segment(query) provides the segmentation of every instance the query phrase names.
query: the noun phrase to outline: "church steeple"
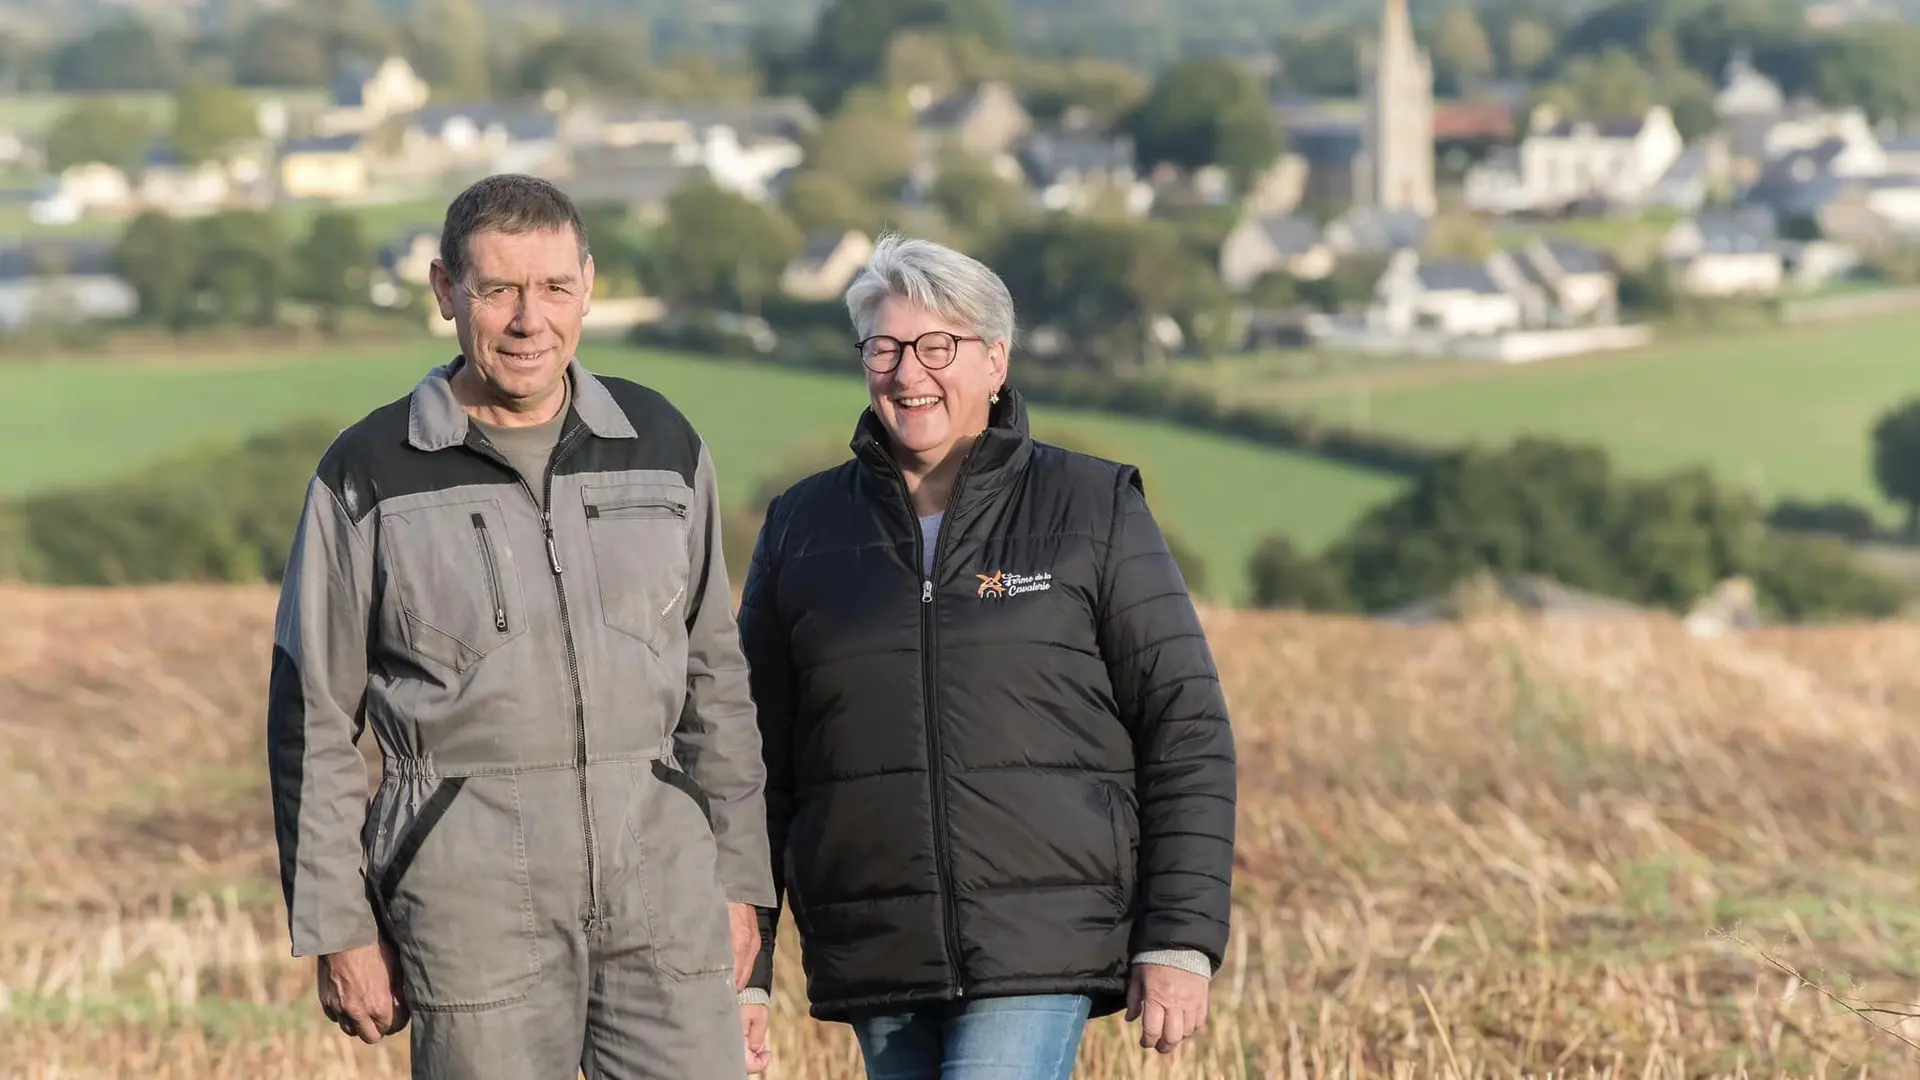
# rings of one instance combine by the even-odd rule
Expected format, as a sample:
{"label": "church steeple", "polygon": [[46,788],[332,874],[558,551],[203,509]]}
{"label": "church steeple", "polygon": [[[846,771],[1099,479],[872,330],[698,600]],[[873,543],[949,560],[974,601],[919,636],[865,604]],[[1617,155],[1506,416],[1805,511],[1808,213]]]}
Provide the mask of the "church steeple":
{"label": "church steeple", "polygon": [[1380,27],[1381,52],[1385,55],[1411,56],[1417,51],[1410,15],[1406,0],[1386,0],[1381,14]]}
{"label": "church steeple", "polygon": [[1377,45],[1372,51],[1367,92],[1369,106],[1365,134],[1365,155],[1359,193],[1360,201],[1388,210],[1432,214],[1436,207],[1432,126],[1432,69],[1430,59],[1416,41],[1406,0],[1383,0]]}

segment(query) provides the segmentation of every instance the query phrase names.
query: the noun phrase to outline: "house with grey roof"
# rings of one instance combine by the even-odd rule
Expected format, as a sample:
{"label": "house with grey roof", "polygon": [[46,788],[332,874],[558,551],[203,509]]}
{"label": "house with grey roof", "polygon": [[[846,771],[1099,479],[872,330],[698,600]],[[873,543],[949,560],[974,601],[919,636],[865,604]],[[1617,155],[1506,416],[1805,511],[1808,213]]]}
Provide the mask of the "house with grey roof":
{"label": "house with grey roof", "polygon": [[783,270],[780,284],[783,292],[800,300],[822,302],[840,298],[874,251],[873,239],[859,229],[815,231],[804,238],[801,251]]}
{"label": "house with grey roof", "polygon": [[1687,146],[1655,184],[1646,201],[1651,205],[1691,214],[1701,209],[1719,186],[1731,178],[1732,168],[1726,140],[1709,136]]}
{"label": "house with grey roof", "polygon": [[1902,129],[1880,135],[1880,142],[1885,170],[1888,175],[1920,175],[1920,130]]}
{"label": "house with grey roof", "polygon": [[563,119],[563,134],[570,143],[630,146],[645,144],[681,145],[701,142],[708,128],[729,127],[744,144],[764,139],[800,143],[819,128],[820,118],[805,99],[794,96],[770,96],[743,103],[700,103],[647,100],[588,100],[570,106]]}
{"label": "house with grey roof", "polygon": [[1235,292],[1244,291],[1268,273],[1281,273],[1297,279],[1318,279],[1332,273],[1338,258],[1319,225],[1310,218],[1296,214],[1277,215],[1246,215],[1239,220],[1223,241],[1219,257],[1219,273],[1222,283]]}
{"label": "house with grey roof", "polygon": [[51,237],[0,244],[0,333],[13,333],[41,324],[101,321],[130,317],[138,312],[139,297],[119,271],[115,254],[117,239],[109,237]]}
{"label": "house with grey roof", "polygon": [[757,201],[771,199],[781,178],[804,162],[804,140],[817,128],[818,118],[803,100],[780,97],[739,104],[686,104],[651,102],[583,103],[562,118],[562,142],[572,149],[571,173],[578,175],[598,169],[597,155],[652,155],[660,163],[703,167],[722,186]]}
{"label": "house with grey roof", "polygon": [[1510,257],[1513,265],[1527,283],[1537,289],[1545,302],[1543,316],[1534,323],[1554,327],[1613,324],[1617,321],[1619,272],[1614,260],[1602,250],[1559,237],[1536,236]]}
{"label": "house with grey roof", "polygon": [[[1684,150],[1684,142],[1667,107],[1655,105],[1639,116],[1566,117],[1544,104],[1533,112],[1528,134],[1519,145],[1517,177],[1480,178],[1475,186],[1482,189],[1506,188],[1516,182],[1521,190],[1517,200],[1533,211],[1556,211],[1584,203],[1636,208],[1645,205]],[[1511,169],[1512,163],[1484,163],[1486,169]]]}
{"label": "house with grey roof", "polygon": [[1401,335],[1417,332],[1434,332],[1450,336],[1491,336],[1520,329],[1526,323],[1522,297],[1499,280],[1495,267],[1485,260],[1423,259],[1416,251],[1406,250],[1395,253],[1377,284],[1365,319],[1371,328]]}
{"label": "house with grey roof", "polygon": [[539,103],[476,103],[433,104],[402,117],[398,153],[392,158],[402,166],[396,171],[419,175],[441,175],[452,172],[520,172],[546,174],[564,162],[559,116]]}
{"label": "house with grey roof", "polygon": [[277,147],[276,178],[280,196],[289,199],[344,199],[359,196],[368,186],[373,157],[367,138],[357,132],[288,140]]}
{"label": "house with grey roof", "polygon": [[1698,297],[1768,296],[1779,292],[1785,272],[1779,239],[1777,219],[1772,211],[1763,205],[1747,205],[1734,208],[1711,208],[1674,225],[1663,240],[1662,250],[1677,287],[1685,294]]}
{"label": "house with grey roof", "polygon": [[439,254],[440,232],[437,227],[417,225],[399,233],[380,245],[368,285],[369,300],[376,306],[390,308],[404,306],[410,294],[419,294],[430,288],[430,267]]}
{"label": "house with grey roof", "polygon": [[922,160],[936,159],[939,147],[949,145],[978,158],[991,160],[1011,153],[1018,142],[1035,128],[1032,118],[1010,86],[991,80],[963,88],[939,100],[917,87],[912,97]]}
{"label": "house with grey roof", "polygon": [[1425,239],[1431,226],[1431,218],[1413,211],[1389,211],[1361,205],[1352,207],[1328,224],[1324,232],[1325,240],[1338,256],[1386,256],[1400,251],[1418,247]]}
{"label": "house with grey roof", "polygon": [[1114,199],[1130,214],[1141,217],[1152,208],[1156,192],[1138,173],[1133,139],[1127,136],[1118,136],[1087,130],[1056,130],[1031,133],[1019,141],[1013,155],[1038,204],[1044,209],[1080,213]]}
{"label": "house with grey roof", "polygon": [[315,134],[324,135],[368,132],[390,119],[414,112],[426,106],[430,98],[430,88],[403,56],[391,55],[376,64],[364,56],[348,56],[337,65],[330,87],[330,104],[315,119]]}
{"label": "house with grey roof", "polygon": [[147,150],[137,183],[136,199],[140,204],[180,216],[202,215],[213,212],[228,202],[235,186],[227,168],[222,162],[213,160],[198,162],[187,161],[170,143],[156,143]]}

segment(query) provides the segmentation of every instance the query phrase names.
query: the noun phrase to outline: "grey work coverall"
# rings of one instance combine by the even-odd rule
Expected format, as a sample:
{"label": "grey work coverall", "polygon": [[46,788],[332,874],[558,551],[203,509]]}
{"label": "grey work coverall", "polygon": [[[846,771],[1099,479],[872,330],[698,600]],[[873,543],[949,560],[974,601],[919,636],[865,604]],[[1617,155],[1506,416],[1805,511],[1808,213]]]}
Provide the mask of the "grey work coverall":
{"label": "grey work coverall", "polygon": [[[722,557],[714,471],[704,442],[677,411],[652,390],[570,366],[571,404],[545,478],[547,514],[458,406],[447,383],[458,359],[341,434],[315,470],[292,548],[276,620],[267,721],[273,809],[294,956],[319,955],[375,943],[380,928],[394,941],[405,977],[416,1077],[564,1078],[583,1068],[589,1077],[714,1080],[745,1075],[725,901],[773,905],[758,735]],[[371,802],[356,736],[369,723],[386,763]]]}

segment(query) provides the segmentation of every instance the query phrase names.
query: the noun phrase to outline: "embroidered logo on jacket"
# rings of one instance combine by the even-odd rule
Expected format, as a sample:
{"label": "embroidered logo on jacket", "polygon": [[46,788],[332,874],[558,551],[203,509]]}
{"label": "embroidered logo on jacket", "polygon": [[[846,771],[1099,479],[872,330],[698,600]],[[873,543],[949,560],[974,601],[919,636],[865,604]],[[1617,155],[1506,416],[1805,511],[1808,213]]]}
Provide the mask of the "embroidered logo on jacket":
{"label": "embroidered logo on jacket", "polygon": [[976,574],[980,582],[976,593],[979,598],[1000,599],[1029,593],[1046,591],[1051,588],[1052,574],[1045,572],[1034,575],[1011,574],[998,570],[990,574]]}

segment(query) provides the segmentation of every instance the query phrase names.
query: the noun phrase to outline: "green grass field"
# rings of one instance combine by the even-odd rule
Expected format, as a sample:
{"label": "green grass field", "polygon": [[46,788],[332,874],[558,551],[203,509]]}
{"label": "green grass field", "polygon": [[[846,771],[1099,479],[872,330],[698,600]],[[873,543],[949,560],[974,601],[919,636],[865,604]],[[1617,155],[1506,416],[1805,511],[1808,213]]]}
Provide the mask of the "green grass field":
{"label": "green grass field", "polygon": [[[447,346],[422,345],[357,356],[270,359],[244,363],[97,362],[8,366],[9,393],[0,397],[0,495],[99,481],[198,442],[265,430],[305,415],[331,417],[344,424],[373,407],[406,393],[426,367],[447,357]],[[1207,561],[1210,591],[1234,599],[1245,598],[1245,560],[1262,537],[1279,532],[1315,548],[1333,539],[1359,514],[1398,489],[1396,480],[1173,427],[1069,410],[1035,409],[1034,428],[1039,437],[1077,439],[1142,466],[1157,513]],[[866,399],[859,377],[780,371],[749,363],[673,357],[610,346],[591,346],[582,352],[589,367],[642,381],[668,395],[690,416],[711,444],[727,501],[741,501],[796,447],[844,440]]]}
{"label": "green grass field", "polygon": [[1898,522],[1896,509],[1881,498],[1872,480],[1870,430],[1880,412],[1920,393],[1920,313],[1788,328],[1712,341],[1692,340],[1632,351],[1508,368],[1451,363],[1367,375],[1269,383],[1259,397],[1281,405],[1424,440],[1499,444],[1525,432],[1604,444],[1625,470],[1660,471],[1695,463],[1706,465],[1730,483],[1748,484],[1766,500],[1785,497],[1853,499]]}
{"label": "green grass field", "polygon": [[[450,195],[437,198],[410,198],[393,202],[343,206],[360,217],[364,236],[369,244],[380,245],[399,238],[403,232],[417,227],[438,232]],[[32,222],[26,205],[0,205],[0,235],[28,238],[49,237],[119,237],[125,230],[132,216],[87,216],[76,222],[49,225]],[[272,209],[289,244],[298,244],[311,229],[313,218],[324,209],[337,208],[319,200],[278,205]]]}
{"label": "green grass field", "polygon": [[[35,135],[60,118],[76,105],[90,98],[103,99],[142,118],[155,130],[161,130],[171,123],[174,110],[172,94],[160,92],[128,92],[93,95],[73,93],[35,93],[0,97],[0,125]],[[324,104],[327,98],[325,90],[303,87],[284,88],[250,88],[247,92],[254,101],[280,100],[291,109],[313,108]]]}

